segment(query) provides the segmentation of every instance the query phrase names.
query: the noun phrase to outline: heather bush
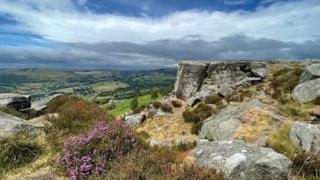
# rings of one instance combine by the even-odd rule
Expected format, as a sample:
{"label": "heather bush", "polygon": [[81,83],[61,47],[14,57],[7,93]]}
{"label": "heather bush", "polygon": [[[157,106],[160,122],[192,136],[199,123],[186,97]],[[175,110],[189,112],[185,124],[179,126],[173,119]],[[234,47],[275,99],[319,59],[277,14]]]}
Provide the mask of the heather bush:
{"label": "heather bush", "polygon": [[200,119],[199,115],[198,117],[196,113],[188,109],[186,110],[182,113],[182,117],[183,116],[185,122],[192,123],[196,123],[202,120]]}
{"label": "heather bush", "polygon": [[102,174],[107,172],[111,167],[111,162],[118,158],[126,155],[136,146],[137,142],[133,134],[133,132],[122,120],[117,120],[109,123],[103,122],[98,123],[91,128],[87,133],[79,135],[66,141],[64,145],[63,154],[58,160],[58,163],[62,169],[63,169],[67,172],[71,179],[82,179],[91,176],[98,176]]}
{"label": "heather bush", "polygon": [[173,112],[173,108],[170,106],[172,105],[170,105],[166,103],[161,106],[161,110],[164,112],[171,113]]}
{"label": "heather bush", "polygon": [[316,105],[320,105],[320,96],[317,97],[317,98],[312,101],[312,104]]}
{"label": "heather bush", "polygon": [[156,101],[152,103],[153,107],[157,109],[161,107],[162,105],[162,103],[157,101]]}
{"label": "heather bush", "polygon": [[173,107],[177,108],[180,108],[182,105],[180,101],[176,100],[172,100],[171,103],[173,106]]}

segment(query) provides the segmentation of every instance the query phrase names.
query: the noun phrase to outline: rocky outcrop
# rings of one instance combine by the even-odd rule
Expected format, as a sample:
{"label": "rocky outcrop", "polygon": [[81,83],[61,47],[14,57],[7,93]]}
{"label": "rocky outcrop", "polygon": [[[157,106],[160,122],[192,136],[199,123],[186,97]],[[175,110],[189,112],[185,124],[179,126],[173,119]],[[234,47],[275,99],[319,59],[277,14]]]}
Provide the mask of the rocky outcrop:
{"label": "rocky outcrop", "polygon": [[223,174],[229,179],[234,179],[238,180],[241,179],[245,180],[250,179],[288,179],[288,174],[290,170],[291,162],[287,157],[274,151],[274,150],[270,148],[256,147],[252,145],[249,145],[241,141],[200,141],[197,146],[193,151],[193,155],[196,161],[199,165],[208,167],[214,169]]}
{"label": "rocky outcrop", "polygon": [[32,108],[35,112],[39,113],[44,111],[47,107],[48,103],[54,99],[55,98],[59,96],[61,96],[61,94],[57,94],[43,98],[40,99],[35,101],[32,101],[31,106],[31,110]]}
{"label": "rocky outcrop", "polygon": [[0,112],[0,138],[8,137],[18,132],[23,131],[38,132],[41,128],[45,127],[43,125],[31,123],[22,119],[19,118],[2,112]]}
{"label": "rocky outcrop", "polygon": [[312,64],[314,65],[307,66],[304,71],[300,78],[299,84],[295,87],[292,93],[293,100],[304,103],[309,102],[315,99],[319,96],[320,96],[320,64]]}
{"label": "rocky outcrop", "polygon": [[180,63],[177,75],[177,80],[175,85],[174,94],[178,97],[183,99],[187,99],[193,97],[197,95],[208,94],[208,92],[214,92],[219,93],[223,96],[230,94],[234,90],[240,87],[247,86],[260,81],[266,77],[267,73],[267,63],[261,62],[245,61],[209,62],[197,62],[185,61]]}
{"label": "rocky outcrop", "polygon": [[144,122],[144,121],[146,118],[147,117],[143,114],[135,114],[131,115],[125,116],[124,121],[129,125],[135,127],[139,125]]}
{"label": "rocky outcrop", "polygon": [[310,153],[317,155],[320,154],[320,125],[315,125],[302,122],[295,122],[292,127],[290,134],[290,136],[291,142],[297,146],[302,148],[305,152]]}
{"label": "rocky outcrop", "polygon": [[303,83],[307,81],[315,79],[320,78],[320,64],[313,64],[311,65],[306,67],[303,73],[300,78],[299,84]]}
{"label": "rocky outcrop", "polygon": [[234,104],[229,104],[226,108],[221,110],[217,115],[214,115],[205,120],[205,121],[202,127],[199,135],[200,137],[201,138],[213,141],[222,141],[231,140],[233,139],[235,134],[241,125],[242,124],[240,120],[239,119],[240,116],[249,110],[256,107],[259,107],[261,104],[259,100],[254,100],[240,104],[232,103]]}
{"label": "rocky outcrop", "polygon": [[7,93],[3,94],[0,94],[0,108],[2,108],[6,107],[13,108],[17,110],[25,109],[30,107],[31,105],[31,100],[30,96],[27,96],[14,93]]}

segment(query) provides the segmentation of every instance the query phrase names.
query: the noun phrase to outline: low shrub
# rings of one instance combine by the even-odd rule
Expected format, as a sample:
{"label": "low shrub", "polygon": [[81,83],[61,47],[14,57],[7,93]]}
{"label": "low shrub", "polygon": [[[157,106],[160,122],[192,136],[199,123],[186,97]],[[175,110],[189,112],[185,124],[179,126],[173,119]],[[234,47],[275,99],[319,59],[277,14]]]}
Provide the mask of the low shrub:
{"label": "low shrub", "polygon": [[8,107],[4,107],[6,108],[0,108],[0,111],[5,113],[10,114],[14,116],[19,117],[23,119],[29,119],[29,115],[18,111],[16,109]]}
{"label": "low shrub", "polygon": [[152,103],[153,107],[157,109],[159,109],[162,105],[162,103],[157,101],[156,101]]}
{"label": "low shrub", "polygon": [[199,122],[193,124],[191,128],[191,133],[197,135],[199,135],[199,133],[202,127],[203,123],[203,121],[199,121]]}
{"label": "low shrub", "polygon": [[137,114],[144,110],[146,107],[146,105],[143,105],[139,106],[132,110],[133,114]]}
{"label": "low shrub", "polygon": [[214,111],[209,105],[203,103],[199,103],[195,108],[190,110],[190,109],[185,110],[182,114],[183,117],[185,122],[189,123],[193,123],[191,130],[191,133],[194,134],[198,134],[201,129],[202,125],[204,120],[212,115],[213,115]]}
{"label": "low shrub", "polygon": [[190,123],[196,123],[200,121],[201,121],[201,119],[196,113],[192,111],[187,109],[188,110],[185,110],[182,114],[183,117],[185,122]]}
{"label": "low shrub", "polygon": [[180,101],[176,100],[172,100],[171,103],[173,106],[173,107],[177,108],[180,108],[182,105]]}
{"label": "low shrub", "polygon": [[317,97],[317,98],[312,101],[312,104],[316,105],[320,105],[320,96]]}
{"label": "low shrub", "polygon": [[[65,130],[72,134],[76,134],[82,132],[92,125],[98,121],[109,121],[113,119],[113,116],[105,112],[105,111],[95,104],[89,103],[81,99],[73,97],[68,97],[60,96],[62,97],[57,97],[54,101],[50,102],[49,108],[51,112],[55,112],[59,113],[59,117],[52,121],[52,126],[60,130]],[[57,104],[62,103],[60,106]]]}
{"label": "low shrub", "polygon": [[156,148],[154,149],[141,149],[134,152],[118,161],[113,162],[112,167],[109,173],[104,176],[104,179],[131,179],[135,180],[144,179],[184,179],[188,180],[199,179],[212,179],[219,180],[224,178],[215,172],[215,171],[207,168],[201,167],[194,165],[195,166],[190,165],[190,166],[183,164],[183,159],[179,157],[180,153],[176,150],[172,148]]}
{"label": "low shrub", "polygon": [[214,96],[209,96],[205,98],[205,103],[208,104],[216,104],[223,100],[223,98],[221,96],[217,95],[212,95]]}
{"label": "low shrub", "polygon": [[161,106],[161,110],[164,112],[171,113],[173,112],[173,110],[172,106],[166,103]]}
{"label": "low shrub", "polygon": [[37,143],[35,139],[36,139],[35,135],[33,135],[26,133],[19,133],[11,137],[3,139],[0,140],[1,147],[0,150],[0,178],[1,180],[1,175],[10,170],[24,166],[38,158],[43,152],[43,147],[38,143]]}
{"label": "low shrub", "polygon": [[111,162],[120,157],[127,155],[136,145],[136,140],[130,127],[126,125],[123,121],[119,120],[108,123],[104,122],[98,123],[91,128],[88,132],[75,137],[65,142],[63,151],[63,155],[58,159],[58,163],[63,170],[68,173],[71,179],[82,179],[91,176],[98,176],[102,174],[107,172],[111,167]]}
{"label": "low shrub", "polygon": [[320,176],[320,156],[313,155],[309,154],[306,154],[302,153],[295,156],[292,161],[293,161],[293,169],[295,170],[294,172],[298,175],[309,176],[313,176],[319,178]]}
{"label": "low shrub", "polygon": [[180,152],[188,151],[191,150],[196,147],[197,144],[195,140],[194,142],[180,143],[177,145],[177,150]]}

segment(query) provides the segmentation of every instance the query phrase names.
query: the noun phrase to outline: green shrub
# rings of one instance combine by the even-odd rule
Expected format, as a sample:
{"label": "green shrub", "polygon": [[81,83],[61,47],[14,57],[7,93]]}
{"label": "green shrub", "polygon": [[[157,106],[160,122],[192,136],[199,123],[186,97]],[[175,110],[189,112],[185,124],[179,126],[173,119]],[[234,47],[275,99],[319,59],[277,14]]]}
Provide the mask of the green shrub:
{"label": "green shrub", "polygon": [[212,95],[214,96],[209,96],[205,98],[205,103],[208,104],[216,104],[223,100],[223,98],[221,96],[217,95]]}
{"label": "green shrub", "polygon": [[270,85],[273,90],[274,90],[272,96],[274,98],[278,100],[279,100],[280,103],[287,103],[286,100],[287,99],[286,96],[291,93],[298,83],[300,79],[300,77],[303,71],[303,68],[285,68],[275,72],[272,77],[272,79]]}
{"label": "green shrub", "polygon": [[166,103],[161,106],[161,110],[164,112],[171,113],[173,112],[173,108],[170,106],[172,105],[170,105]]}
{"label": "green shrub", "polygon": [[203,103],[199,103],[193,111],[193,112],[197,114],[197,116],[199,116],[201,120],[203,120],[211,116],[214,112],[212,108],[208,105]]}
{"label": "green shrub", "polygon": [[176,100],[172,100],[171,103],[173,106],[173,107],[177,108],[180,108],[182,105],[180,101]]}
{"label": "green shrub", "polygon": [[157,99],[159,96],[157,91],[152,91],[151,94],[151,99]]}
{"label": "green shrub", "polygon": [[162,103],[157,101],[156,101],[152,103],[153,107],[157,109],[159,109],[162,105]]}
{"label": "green shrub", "polygon": [[139,106],[132,110],[133,112],[133,114],[135,114],[139,113],[145,109],[146,107],[146,105],[143,105]]}
{"label": "green shrub", "polygon": [[131,100],[130,105],[130,109],[133,110],[137,108],[139,106],[137,97],[135,97]]}
{"label": "green shrub", "polygon": [[180,152],[188,151],[194,149],[192,148],[196,147],[197,144],[195,140],[194,142],[180,143],[177,145],[177,150]]}
{"label": "green shrub", "polygon": [[191,133],[194,134],[198,134],[201,129],[202,125],[204,120],[212,115],[213,115],[214,111],[213,110],[209,105],[203,103],[199,103],[195,108],[191,110],[189,109],[185,110],[182,114],[183,117],[185,122],[190,123],[194,123],[192,124]]}
{"label": "green shrub", "polygon": [[182,114],[183,117],[185,122],[190,123],[196,123],[202,120],[201,119],[195,112],[194,112],[187,109],[188,110],[185,110]]}
{"label": "green shrub", "polygon": [[112,110],[116,108],[116,105],[112,104],[113,105],[107,105],[105,108],[106,111],[108,111]]}
{"label": "green shrub", "polygon": [[27,133],[19,133],[11,137],[0,140],[1,147],[0,150],[0,176],[7,171],[24,166],[36,159],[43,153],[43,147],[40,145],[35,141],[36,137]]}

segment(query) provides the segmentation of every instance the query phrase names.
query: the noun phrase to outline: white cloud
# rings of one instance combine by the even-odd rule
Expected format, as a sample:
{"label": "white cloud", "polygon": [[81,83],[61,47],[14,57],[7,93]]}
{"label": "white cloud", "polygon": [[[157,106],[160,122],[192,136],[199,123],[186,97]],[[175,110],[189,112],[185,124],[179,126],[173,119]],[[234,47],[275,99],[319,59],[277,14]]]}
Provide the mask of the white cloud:
{"label": "white cloud", "polygon": [[32,0],[19,0],[15,1],[7,0],[0,0],[0,12],[8,14],[14,18],[25,30],[30,31],[47,39],[59,42],[70,42],[77,43],[81,42],[90,43],[96,43],[114,41],[124,41],[142,43],[162,39],[179,39],[191,34],[196,34],[208,38],[208,40],[216,40],[222,37],[240,33],[257,38],[263,37],[285,41],[289,41],[302,42],[306,40],[311,40],[320,35],[320,0],[306,0],[275,4],[266,8],[261,8],[254,12],[238,12],[198,11],[196,10],[173,13],[165,17],[159,18],[140,17],[140,18],[108,14],[100,15],[94,14],[90,12],[81,12],[74,6],[71,0],[44,0],[40,1]]}

